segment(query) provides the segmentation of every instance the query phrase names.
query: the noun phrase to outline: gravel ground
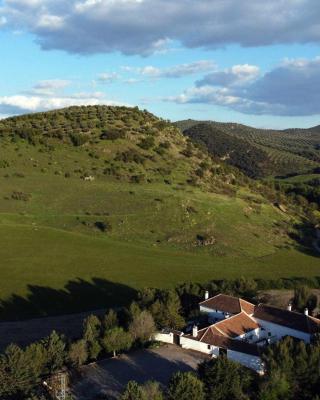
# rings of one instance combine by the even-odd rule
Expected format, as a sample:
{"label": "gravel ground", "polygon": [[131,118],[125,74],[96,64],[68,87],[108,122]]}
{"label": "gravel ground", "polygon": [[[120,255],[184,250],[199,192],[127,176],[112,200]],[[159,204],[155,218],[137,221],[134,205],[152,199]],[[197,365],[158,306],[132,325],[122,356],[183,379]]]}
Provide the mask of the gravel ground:
{"label": "gravel ground", "polygon": [[73,384],[73,393],[77,400],[92,400],[104,395],[111,399],[117,399],[129,380],[134,380],[140,383],[143,383],[149,380],[154,380],[158,381],[165,386],[174,372],[181,371],[191,371],[196,369],[198,364],[204,360],[208,359],[208,356],[202,354],[194,351],[186,350],[174,345],[163,345],[156,349],[135,351],[127,355],[122,355],[118,358],[110,359],[82,367],[77,382]]}

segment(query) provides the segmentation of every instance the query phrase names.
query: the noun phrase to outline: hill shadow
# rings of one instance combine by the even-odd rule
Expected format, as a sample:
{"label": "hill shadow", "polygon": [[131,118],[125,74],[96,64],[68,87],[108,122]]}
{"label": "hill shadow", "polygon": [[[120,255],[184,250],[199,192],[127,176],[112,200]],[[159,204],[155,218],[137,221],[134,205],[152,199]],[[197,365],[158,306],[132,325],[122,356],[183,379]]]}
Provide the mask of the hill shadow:
{"label": "hill shadow", "polygon": [[298,223],[294,225],[295,231],[290,233],[288,236],[296,242],[295,246],[297,250],[306,254],[312,256],[320,258],[320,252],[315,248],[314,244],[317,239],[316,234],[316,230],[312,224],[308,221],[303,221],[305,222]]}
{"label": "hill shadow", "polygon": [[101,278],[94,277],[89,281],[77,278],[66,283],[63,289],[56,289],[46,286],[28,285],[28,295],[24,297],[15,294],[5,300],[0,300],[0,320],[5,321],[13,321],[32,318],[61,315],[112,307],[119,307],[128,305],[137,296],[137,291],[129,286],[119,283],[112,282]]}

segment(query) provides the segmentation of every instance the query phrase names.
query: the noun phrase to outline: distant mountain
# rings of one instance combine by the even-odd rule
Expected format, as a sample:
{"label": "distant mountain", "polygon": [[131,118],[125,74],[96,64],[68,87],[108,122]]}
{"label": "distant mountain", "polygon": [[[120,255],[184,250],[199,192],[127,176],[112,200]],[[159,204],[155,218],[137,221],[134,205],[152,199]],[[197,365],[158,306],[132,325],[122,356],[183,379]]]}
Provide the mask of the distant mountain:
{"label": "distant mountain", "polygon": [[[277,130],[259,129],[235,123],[222,123],[211,121],[205,121],[201,122],[213,127],[212,134],[216,136],[218,131],[227,135],[230,137],[240,139],[246,143],[252,151],[252,147],[263,152],[264,158],[260,152],[258,159],[263,162],[254,163],[250,163],[249,171],[245,168],[237,160],[231,159],[229,162],[237,166],[250,176],[273,175],[285,175],[295,173],[303,173],[311,171],[320,166],[320,126],[316,126],[309,129],[295,129]],[[175,123],[185,133],[192,127],[199,125],[200,121],[190,120],[186,120]],[[234,151],[240,154],[243,143],[234,142]],[[194,141],[197,135],[194,129],[192,135]],[[211,145],[211,153],[215,153]],[[226,137],[222,140],[226,141]]]}

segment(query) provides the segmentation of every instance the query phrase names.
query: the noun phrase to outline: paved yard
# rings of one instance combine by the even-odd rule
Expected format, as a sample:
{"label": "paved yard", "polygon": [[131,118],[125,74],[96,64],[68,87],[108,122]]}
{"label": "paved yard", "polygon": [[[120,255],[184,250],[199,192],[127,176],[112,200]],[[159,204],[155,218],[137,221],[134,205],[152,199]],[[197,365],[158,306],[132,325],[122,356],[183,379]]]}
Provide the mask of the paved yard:
{"label": "paved yard", "polygon": [[156,349],[148,350],[140,350],[127,355],[123,355],[118,358],[105,360],[98,363],[89,365],[81,368],[81,377],[73,387],[73,392],[77,400],[93,400],[100,394],[116,399],[123,390],[129,380],[134,380],[140,383],[143,383],[149,380],[156,380],[166,386],[172,374],[177,371],[191,371],[196,369],[198,364],[204,360],[209,358],[201,353],[183,349],[174,345],[164,345]]}

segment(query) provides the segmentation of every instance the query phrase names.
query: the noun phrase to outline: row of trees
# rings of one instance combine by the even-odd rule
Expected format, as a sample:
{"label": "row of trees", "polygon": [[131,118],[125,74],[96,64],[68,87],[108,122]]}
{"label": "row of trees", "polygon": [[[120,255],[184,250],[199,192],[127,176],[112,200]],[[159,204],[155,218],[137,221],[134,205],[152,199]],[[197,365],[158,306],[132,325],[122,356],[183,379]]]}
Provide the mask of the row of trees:
{"label": "row of trees", "polygon": [[319,400],[320,374],[320,342],[316,342],[311,345],[306,345],[302,342],[296,342],[291,338],[285,338],[284,340],[270,347],[263,357],[266,365],[266,374],[262,377],[223,356],[200,364],[196,373],[188,372],[178,372],[172,376],[167,388],[163,388],[156,382],[148,382],[143,385],[130,381],[120,399],[125,400],[223,400],[286,400],[296,399],[305,400]]}

